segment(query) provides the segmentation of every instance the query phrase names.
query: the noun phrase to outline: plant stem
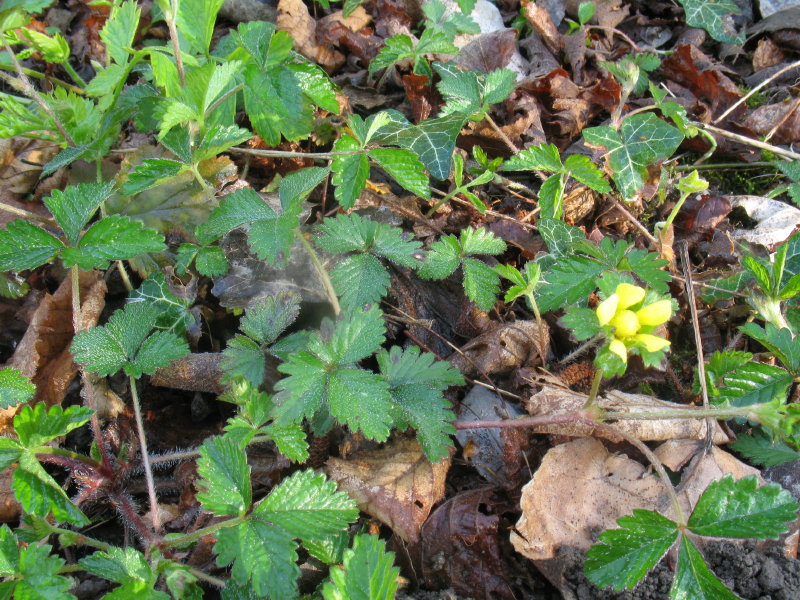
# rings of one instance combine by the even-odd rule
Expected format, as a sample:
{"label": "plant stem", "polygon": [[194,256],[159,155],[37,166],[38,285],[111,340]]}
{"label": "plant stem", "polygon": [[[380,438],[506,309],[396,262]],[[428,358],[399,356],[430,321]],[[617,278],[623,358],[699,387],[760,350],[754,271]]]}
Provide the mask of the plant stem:
{"label": "plant stem", "polygon": [[592,383],[589,395],[583,407],[585,411],[593,405],[596,400],[600,385],[603,378],[604,372],[602,369],[597,369]]}
{"label": "plant stem", "polygon": [[244,84],[238,84],[226,92],[219,98],[211,104],[204,114],[204,118],[208,118],[211,113],[226,100],[231,96],[237,93],[245,87]]}
{"label": "plant stem", "polygon": [[52,226],[57,226],[56,222],[52,219],[38,215],[34,213],[10,205],[0,201],[0,209],[27,219],[33,221]]}
{"label": "plant stem", "polygon": [[625,412],[605,412],[601,415],[604,420],[654,420],[677,419],[695,419],[710,418],[721,419],[742,418],[750,420],[757,420],[752,410],[750,410],[754,404],[747,407],[725,408],[708,408],[710,409],[698,408],[672,409],[657,411]]}
{"label": "plant stem", "polygon": [[167,23],[175,57],[177,69],[179,76],[181,87],[185,87],[186,83],[185,78],[185,73],[181,53],[178,34],[176,26],[176,19],[179,8],[179,0],[170,0],[170,12],[164,15]]}
{"label": "plant stem", "polygon": [[517,147],[508,136],[498,125],[487,112],[484,117],[484,118],[491,127],[499,136],[504,143],[513,154],[518,154],[519,150]]}
{"label": "plant stem", "polygon": [[87,84],[74,69],[71,65],[68,60],[61,64],[76,84],[77,83],[81,88],[85,88]]}
{"label": "plant stem", "polygon": [[321,279],[330,303],[336,317],[341,313],[341,308],[339,304],[337,296],[329,276],[313,247],[297,227],[294,231],[297,238],[303,246],[315,267]]}
{"label": "plant stem", "polygon": [[671,168],[676,171],[712,170],[733,169],[754,169],[766,167],[774,167],[773,163],[765,161],[756,161],[758,162],[746,163],[720,163],[708,164],[686,165],[677,165]]}
{"label": "plant stem", "polygon": [[425,218],[431,218],[439,208],[453,197],[458,193],[462,191],[462,187],[458,187],[453,190],[449,192],[442,198],[430,209],[425,213]]}
{"label": "plant stem", "polygon": [[140,446],[151,511],[151,515],[154,531],[158,532],[160,528],[160,520],[154,482],[148,454],[145,434],[136,384],[136,378],[129,376],[131,390],[131,394]]}
{"label": "plant stem", "polygon": [[46,460],[48,456],[61,457],[70,459],[72,461],[77,462],[92,468],[97,469],[101,467],[101,464],[87,456],[67,450],[62,448],[46,446],[40,446],[35,449],[34,452],[38,459],[41,455],[41,460]]}
{"label": "plant stem", "polygon": [[51,534],[69,536],[70,541],[74,541],[75,544],[92,547],[102,551],[106,551],[110,550],[115,546],[77,532],[57,527],[48,523],[48,527]]}
{"label": "plant stem", "polygon": [[685,193],[680,196],[678,201],[672,210],[667,219],[664,223],[662,227],[662,231],[664,232],[668,231],[677,215],[679,211],[688,197],[689,197],[690,193]]}
{"label": "plant stem", "polygon": [[[85,95],[84,90],[57,78],[29,69],[22,67],[22,72],[29,77],[47,81],[57,86],[65,89],[79,95]],[[0,70],[12,70],[7,68],[5,65],[0,65]]]}
{"label": "plant stem", "polygon": [[194,567],[190,567],[189,571],[196,577],[201,580],[206,582],[218,588],[222,589],[227,585],[226,581],[216,577],[210,575]]}
{"label": "plant stem", "polygon": [[800,154],[795,152],[783,149],[777,146],[756,140],[742,135],[736,134],[708,124],[694,123],[691,124],[702,130],[705,130],[732,139],[741,143],[777,154],[793,160],[800,160]]}
{"label": "plant stem", "polygon": [[209,526],[184,535],[179,537],[167,539],[160,541],[158,545],[162,548],[177,547],[182,547],[196,542],[208,535],[215,533],[220,530],[237,526],[245,520],[245,516],[240,516],[218,522]]}
{"label": "plant stem", "polygon": [[304,158],[323,159],[327,160],[339,156],[349,156],[363,154],[370,150],[367,148],[351,151],[317,152],[286,151],[280,150],[255,149],[236,147],[232,147],[225,151],[228,152],[247,154],[255,156],[278,158]]}
{"label": "plant stem", "polygon": [[596,425],[597,423],[592,417],[591,413],[584,410],[553,415],[545,415],[529,417],[522,417],[514,419],[484,420],[453,422],[453,426],[458,430],[488,428],[532,428],[541,426],[552,425],[581,423],[591,425]]}

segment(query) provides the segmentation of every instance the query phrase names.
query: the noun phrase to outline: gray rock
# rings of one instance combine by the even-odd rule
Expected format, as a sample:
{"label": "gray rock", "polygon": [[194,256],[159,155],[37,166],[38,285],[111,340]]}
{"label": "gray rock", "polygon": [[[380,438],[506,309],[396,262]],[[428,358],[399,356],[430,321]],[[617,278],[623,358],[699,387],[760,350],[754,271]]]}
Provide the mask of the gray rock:
{"label": "gray rock", "polygon": [[759,0],[758,5],[762,18],[765,18],[779,11],[789,7],[800,6],[800,0]]}
{"label": "gray rock", "polygon": [[235,23],[254,21],[266,21],[274,23],[276,19],[277,11],[273,3],[260,0],[226,0],[220,10],[219,15],[228,20]]}

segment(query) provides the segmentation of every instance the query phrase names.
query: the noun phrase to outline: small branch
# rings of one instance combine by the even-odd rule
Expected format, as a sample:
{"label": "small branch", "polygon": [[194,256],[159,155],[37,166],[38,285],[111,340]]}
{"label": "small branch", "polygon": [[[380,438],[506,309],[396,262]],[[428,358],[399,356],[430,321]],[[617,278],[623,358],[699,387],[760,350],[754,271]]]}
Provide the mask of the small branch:
{"label": "small branch", "polygon": [[71,542],[80,545],[92,547],[102,551],[110,551],[114,546],[96,539],[74,531],[60,528],[47,523],[50,534],[69,536]]}
{"label": "small branch", "polygon": [[57,223],[52,219],[45,217],[39,215],[20,208],[15,207],[0,201],[0,209],[15,215],[26,218],[26,219],[44,224],[50,226],[56,227]]}
{"label": "small branch", "polygon": [[712,125],[696,123],[692,123],[697,127],[747,145],[771,152],[794,160],[800,160],[800,154],[787,150],[785,150],[777,146],[763,142],[741,135],[730,132]]}
{"label": "small branch", "polygon": [[138,513],[132,499],[124,492],[122,493],[107,494],[112,504],[117,510],[122,517],[124,522],[132,527],[135,531],[149,546],[156,542],[153,532],[150,531]]}
{"label": "small branch", "polygon": [[83,79],[66,60],[63,64],[62,62],[61,65],[67,72],[73,80],[76,83],[83,88],[85,88],[87,84]]}
{"label": "small branch", "polygon": [[158,532],[161,526],[158,505],[155,490],[155,486],[148,454],[143,422],[136,384],[136,379],[131,376],[129,378],[131,390],[132,403],[134,408],[135,419],[144,469],[154,531]]}
{"label": "small branch", "polygon": [[552,415],[547,415],[528,417],[524,417],[513,419],[489,420],[483,420],[454,422],[453,424],[457,430],[488,428],[532,428],[549,425],[572,424],[584,424],[594,426],[599,424],[593,419],[592,419],[589,412],[583,410],[574,412]]}
{"label": "small branch", "polygon": [[179,43],[179,39],[175,21],[179,10],[179,0],[171,0],[169,14],[164,15],[167,22],[174,53],[181,86],[185,87],[186,84],[184,67]]}
{"label": "small branch", "polygon": [[625,42],[629,44],[633,50],[639,53],[643,51],[629,36],[620,30],[615,28],[606,26],[598,25],[593,25],[589,26],[585,26],[587,30],[596,30],[603,31],[608,33],[615,34],[622,38]]}
{"label": "small branch", "polygon": [[518,154],[519,150],[517,147],[508,136],[498,125],[487,112],[484,117],[487,122],[491,127],[499,136],[504,143],[513,154]]}
{"label": "small branch", "polygon": [[613,200],[615,206],[628,220],[632,224],[645,236],[652,245],[656,244],[657,240],[632,213],[629,212],[615,197]]}
{"label": "small branch", "polygon": [[774,167],[773,163],[765,161],[757,161],[759,162],[745,163],[719,163],[709,164],[687,165],[677,165],[671,168],[675,171],[714,170],[741,169],[754,169],[768,167]]}
{"label": "small branch", "polygon": [[316,252],[310,243],[299,229],[295,229],[295,235],[303,246],[315,267],[321,279],[330,303],[337,317],[341,312],[341,308],[339,304],[337,296],[327,272],[320,261]]}
{"label": "small branch", "polygon": [[[23,67],[22,69],[23,73],[29,77],[47,81],[54,85],[65,89],[79,95],[85,96],[84,90],[78,87],[68,83],[55,77],[49,76],[39,72]],[[0,65],[0,70],[6,70],[6,66]]]}
{"label": "small branch", "polygon": [[176,452],[158,456],[150,456],[149,459],[151,466],[165,463],[178,462],[187,460],[191,460],[200,456],[199,450],[190,450],[188,451]]}
{"label": "small branch", "polygon": [[86,456],[61,448],[45,446],[37,447],[34,452],[38,459],[42,461],[51,462],[59,464],[65,464],[69,463],[69,467],[73,468],[77,466],[85,466],[95,470],[101,467],[101,464]]}
{"label": "small branch", "polygon": [[256,156],[278,158],[296,158],[323,159],[328,160],[337,156],[351,156],[365,153],[370,150],[366,148],[360,150],[331,152],[316,152],[288,151],[277,150],[255,149],[236,147],[231,147],[226,152],[245,154]]}
{"label": "small branch", "polygon": [[210,575],[194,567],[190,567],[189,572],[199,579],[208,583],[215,587],[220,589],[224,588],[227,584],[226,580],[221,579]]}
{"label": "small branch", "polygon": [[718,124],[734,110],[740,105],[745,102],[754,94],[784,73],[795,68],[800,67],[800,61],[796,61],[781,69],[756,86],[722,113],[718,118],[714,120],[714,124]]}

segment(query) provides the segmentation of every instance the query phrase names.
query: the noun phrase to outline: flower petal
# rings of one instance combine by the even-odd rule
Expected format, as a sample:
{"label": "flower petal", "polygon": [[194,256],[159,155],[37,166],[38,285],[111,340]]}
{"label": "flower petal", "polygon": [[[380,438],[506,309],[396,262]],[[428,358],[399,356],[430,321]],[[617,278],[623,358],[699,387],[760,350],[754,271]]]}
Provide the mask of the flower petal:
{"label": "flower petal", "polygon": [[615,339],[610,342],[609,346],[609,350],[620,357],[624,363],[627,363],[627,348],[623,342],[617,339]]}
{"label": "flower petal", "polygon": [[642,344],[648,352],[656,352],[664,349],[670,345],[669,341],[661,337],[649,334],[638,334],[632,337],[632,339]]}
{"label": "flower petal", "polygon": [[666,322],[671,317],[672,311],[672,306],[671,301],[665,299],[650,304],[638,310],[636,314],[640,324],[646,326],[656,326]]}
{"label": "flower petal", "polygon": [[635,313],[629,310],[620,310],[617,314],[611,321],[609,324],[615,328],[615,333],[616,337],[625,338],[635,335],[640,330],[640,324]]}
{"label": "flower petal", "polygon": [[645,295],[645,290],[641,287],[626,283],[620,283],[617,287],[615,292],[618,297],[619,295],[619,308],[624,309],[637,304],[643,300]]}
{"label": "flower petal", "polygon": [[607,325],[616,314],[619,303],[619,298],[617,294],[613,294],[605,300],[599,303],[596,310],[596,313],[601,326]]}

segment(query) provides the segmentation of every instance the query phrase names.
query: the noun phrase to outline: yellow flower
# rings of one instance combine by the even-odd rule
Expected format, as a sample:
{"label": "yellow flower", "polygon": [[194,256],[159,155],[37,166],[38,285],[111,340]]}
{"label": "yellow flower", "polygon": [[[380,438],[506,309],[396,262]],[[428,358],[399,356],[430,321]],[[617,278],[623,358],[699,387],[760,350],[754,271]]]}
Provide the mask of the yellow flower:
{"label": "yellow flower", "polygon": [[639,330],[641,326],[636,314],[629,310],[623,310],[618,312],[609,324],[615,327],[615,337],[626,338],[635,335]]}
{"label": "yellow flower", "polygon": [[616,315],[619,303],[619,298],[617,294],[612,294],[610,297],[598,304],[596,311],[599,321],[601,325],[608,325],[612,318]]}
{"label": "yellow flower", "polygon": [[670,345],[669,341],[661,337],[649,334],[639,334],[632,336],[632,339],[642,344],[648,352],[655,352],[664,349]]}
{"label": "yellow flower", "polygon": [[624,363],[627,363],[627,348],[623,342],[617,339],[615,339],[610,342],[609,346],[609,350],[620,357]]}
{"label": "yellow flower", "polygon": [[643,288],[626,283],[620,283],[615,290],[615,294],[619,299],[619,309],[626,309],[637,304],[643,300],[645,295],[645,291]]}
{"label": "yellow flower", "polygon": [[661,300],[643,307],[636,312],[636,316],[640,324],[646,326],[657,326],[663,324],[671,317],[672,307],[670,300]]}

